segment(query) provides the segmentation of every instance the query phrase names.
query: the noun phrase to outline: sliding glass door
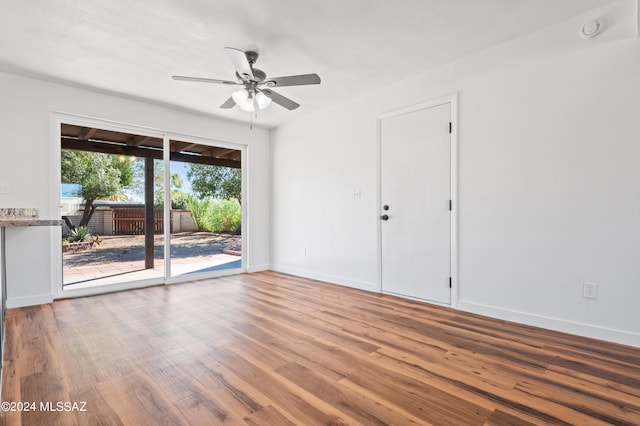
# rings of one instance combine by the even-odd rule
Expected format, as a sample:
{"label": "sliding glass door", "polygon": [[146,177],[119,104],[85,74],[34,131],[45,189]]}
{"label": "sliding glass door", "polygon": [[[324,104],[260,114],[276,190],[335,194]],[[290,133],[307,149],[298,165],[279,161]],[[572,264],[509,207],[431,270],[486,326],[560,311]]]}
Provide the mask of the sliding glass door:
{"label": "sliding glass door", "polygon": [[62,243],[62,293],[88,293],[106,291],[105,286],[135,286],[213,276],[243,270],[242,231],[242,148],[231,145],[217,146],[206,141],[195,141],[137,134],[84,125],[63,123],[60,128],[61,145],[61,214],[65,222]]}

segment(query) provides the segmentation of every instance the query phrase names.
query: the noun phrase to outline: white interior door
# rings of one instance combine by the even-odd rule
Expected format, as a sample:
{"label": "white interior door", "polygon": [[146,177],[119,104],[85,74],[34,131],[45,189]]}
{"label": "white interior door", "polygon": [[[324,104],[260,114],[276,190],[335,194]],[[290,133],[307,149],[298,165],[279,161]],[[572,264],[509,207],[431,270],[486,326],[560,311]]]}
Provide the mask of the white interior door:
{"label": "white interior door", "polygon": [[380,131],[381,167],[381,276],[383,292],[449,304],[451,300],[450,278],[451,274],[451,215],[450,206],[451,136],[450,132],[451,104],[444,104],[382,119]]}

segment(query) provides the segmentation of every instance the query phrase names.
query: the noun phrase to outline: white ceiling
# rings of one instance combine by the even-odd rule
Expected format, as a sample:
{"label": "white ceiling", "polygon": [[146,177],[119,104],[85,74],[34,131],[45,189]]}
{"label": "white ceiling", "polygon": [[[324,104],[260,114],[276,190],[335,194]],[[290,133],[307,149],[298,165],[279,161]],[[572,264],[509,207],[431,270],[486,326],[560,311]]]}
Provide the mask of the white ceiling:
{"label": "white ceiling", "polygon": [[277,91],[303,105],[298,110],[288,111],[276,104],[260,112],[256,123],[268,127],[280,125],[300,115],[446,63],[463,56],[554,24],[614,0],[210,0],[3,0],[0,16],[0,70],[58,81],[144,99],[237,120],[249,121],[249,114],[238,109],[222,110],[218,108],[235,89],[230,86],[172,81],[169,77],[174,74],[234,80],[234,70],[223,48],[229,46],[261,53],[256,66],[272,77],[316,72],[322,79],[322,85],[281,88]]}

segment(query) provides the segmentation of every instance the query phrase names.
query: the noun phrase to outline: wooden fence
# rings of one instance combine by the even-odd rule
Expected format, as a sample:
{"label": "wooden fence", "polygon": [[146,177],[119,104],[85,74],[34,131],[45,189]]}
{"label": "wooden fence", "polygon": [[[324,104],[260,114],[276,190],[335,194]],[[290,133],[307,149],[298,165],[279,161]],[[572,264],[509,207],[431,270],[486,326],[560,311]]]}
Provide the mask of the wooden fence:
{"label": "wooden fence", "polygon": [[[145,211],[144,207],[112,207],[113,229],[113,235],[144,235],[145,231],[144,226],[144,221]],[[154,234],[163,234],[164,232],[163,209],[154,209]],[[172,220],[169,221],[172,225]],[[171,214],[171,220],[173,215]]]}

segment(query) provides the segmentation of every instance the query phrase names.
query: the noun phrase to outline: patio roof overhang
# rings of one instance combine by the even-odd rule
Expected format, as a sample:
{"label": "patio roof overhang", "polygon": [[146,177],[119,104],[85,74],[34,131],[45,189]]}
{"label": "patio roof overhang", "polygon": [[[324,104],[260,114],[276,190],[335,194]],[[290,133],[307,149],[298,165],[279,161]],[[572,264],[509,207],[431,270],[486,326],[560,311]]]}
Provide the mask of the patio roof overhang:
{"label": "patio roof overhang", "polygon": [[[67,124],[61,124],[61,149],[95,152],[144,158],[163,159],[163,140],[158,138]],[[170,157],[172,161],[236,168],[241,168],[241,150],[216,147],[195,143],[176,140],[170,140]]]}

